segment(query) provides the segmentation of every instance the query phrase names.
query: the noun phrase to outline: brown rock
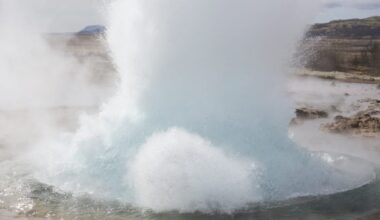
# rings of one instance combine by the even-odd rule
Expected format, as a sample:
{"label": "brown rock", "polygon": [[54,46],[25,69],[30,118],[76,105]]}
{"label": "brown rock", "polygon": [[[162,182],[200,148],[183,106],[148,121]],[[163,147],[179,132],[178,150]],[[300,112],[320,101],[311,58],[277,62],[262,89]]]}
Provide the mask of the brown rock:
{"label": "brown rock", "polygon": [[295,110],[296,117],[297,119],[308,120],[306,119],[311,119],[324,118],[328,117],[328,113],[324,111],[315,109],[307,108],[299,108]]}
{"label": "brown rock", "polygon": [[359,112],[354,115],[350,117],[346,117],[339,115],[334,118],[334,122],[322,125],[322,129],[325,130],[336,133],[343,133],[366,134],[373,134],[380,133],[380,111],[370,106],[367,110]]}

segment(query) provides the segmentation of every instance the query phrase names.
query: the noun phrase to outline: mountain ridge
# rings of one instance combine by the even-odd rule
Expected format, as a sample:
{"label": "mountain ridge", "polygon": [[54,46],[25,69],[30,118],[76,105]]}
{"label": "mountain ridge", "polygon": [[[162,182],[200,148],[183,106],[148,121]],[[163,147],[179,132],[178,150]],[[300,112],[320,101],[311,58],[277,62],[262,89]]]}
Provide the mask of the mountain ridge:
{"label": "mountain ridge", "polygon": [[312,25],[306,35],[308,37],[317,37],[340,38],[342,37],[347,38],[380,38],[380,16],[367,17],[369,18],[359,19],[356,18],[354,19],[340,20],[334,20],[327,23],[319,23]]}

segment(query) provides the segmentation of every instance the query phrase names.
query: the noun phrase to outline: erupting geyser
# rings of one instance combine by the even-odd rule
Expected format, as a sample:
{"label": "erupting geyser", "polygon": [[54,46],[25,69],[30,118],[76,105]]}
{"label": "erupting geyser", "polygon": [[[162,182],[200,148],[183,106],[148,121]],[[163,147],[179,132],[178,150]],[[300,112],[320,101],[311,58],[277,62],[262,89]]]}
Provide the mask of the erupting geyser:
{"label": "erupting geyser", "polygon": [[119,92],[103,106],[98,116],[83,118],[81,127],[75,135],[64,143],[66,153],[59,152],[59,162],[49,163],[51,173],[46,180],[68,191],[89,192],[96,196],[119,199],[140,207],[161,211],[177,210],[183,212],[232,212],[243,208],[251,203],[266,200],[277,200],[302,195],[330,193],[356,186],[363,181],[342,172],[335,172],[334,168],[316,156],[298,149],[287,137],[287,127],[291,111],[283,91],[285,69],[293,48],[318,4],[309,1],[257,0],[232,1],[228,0],[158,0],[117,0],[110,4],[107,37],[114,61],[120,76]]}

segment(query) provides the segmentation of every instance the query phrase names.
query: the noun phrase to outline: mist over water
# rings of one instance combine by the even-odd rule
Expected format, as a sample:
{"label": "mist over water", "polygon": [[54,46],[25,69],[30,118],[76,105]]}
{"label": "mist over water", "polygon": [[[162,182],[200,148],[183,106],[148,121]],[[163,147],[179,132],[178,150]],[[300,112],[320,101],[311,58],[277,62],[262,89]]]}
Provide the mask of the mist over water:
{"label": "mist over water", "polygon": [[0,0],[0,27],[2,31],[0,38],[0,70],[1,74],[0,87],[0,108],[3,110],[12,110],[46,108],[57,106],[80,106],[93,105],[104,98],[105,91],[100,91],[99,87],[90,83],[88,78],[90,70],[89,66],[84,62],[80,62],[71,55],[52,47],[47,41],[50,36],[48,32],[48,23],[49,19],[43,14],[38,14],[37,8],[43,8],[43,1],[38,3],[34,2],[16,0],[12,1],[4,0]]}
{"label": "mist over water", "polygon": [[45,160],[32,163],[37,167],[36,178],[66,191],[80,194],[87,193],[96,198],[115,199],[155,211],[206,212],[230,213],[242,209],[255,202],[279,200],[305,195],[327,194],[356,187],[369,180],[367,175],[353,176],[346,170],[337,170],[332,162],[328,163],[318,154],[312,154],[300,149],[288,139],[287,129],[292,110],[286,96],[284,83],[293,49],[319,5],[316,1],[311,2],[294,0],[285,2],[281,0],[263,1],[244,0],[237,2],[226,0],[191,1],[183,0],[172,1],[168,0],[153,1],[143,0],[115,0],[109,5],[107,38],[120,79],[118,93],[104,104],[98,115],[82,116],[80,127],[75,134],[63,136],[56,140],[42,140],[29,156],[35,160],[36,156],[44,151]]}

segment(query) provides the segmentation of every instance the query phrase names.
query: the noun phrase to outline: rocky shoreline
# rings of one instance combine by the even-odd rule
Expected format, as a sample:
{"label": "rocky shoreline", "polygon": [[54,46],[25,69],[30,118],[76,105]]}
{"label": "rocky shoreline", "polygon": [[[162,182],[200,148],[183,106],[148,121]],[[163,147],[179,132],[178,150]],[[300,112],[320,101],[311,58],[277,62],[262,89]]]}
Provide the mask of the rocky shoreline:
{"label": "rocky shoreline", "polygon": [[[324,123],[321,124],[320,128],[322,131],[334,133],[339,134],[344,134],[357,135],[365,137],[380,137],[380,100],[372,99],[366,100],[360,100],[360,102],[369,104],[366,110],[357,112],[351,115],[341,116],[343,115],[336,115],[332,122]],[[310,108],[296,108],[295,113],[296,117],[291,120],[290,124],[291,126],[303,123],[304,120],[311,120],[324,118],[328,118],[328,113],[327,111]]]}
{"label": "rocky shoreline", "polygon": [[[362,90],[368,90],[367,86],[374,88],[372,94],[368,94],[360,97],[355,97],[357,91],[351,91],[348,89],[339,94],[341,103],[332,103],[328,106],[322,106],[317,99],[316,104],[300,103],[296,104],[295,117],[290,121],[290,126],[296,126],[301,124],[306,120],[311,120],[326,119],[320,123],[320,130],[331,133],[367,137],[380,137],[380,98],[380,77],[377,77],[365,75],[356,75],[348,73],[332,72],[324,72],[305,70],[298,70],[292,80],[321,80],[328,86],[331,93],[333,94],[334,90],[339,91],[339,88],[336,88],[338,83],[349,85],[353,83],[364,86]],[[341,111],[342,107],[345,111]],[[351,95],[353,98],[349,99]]]}
{"label": "rocky shoreline", "polygon": [[296,70],[295,74],[298,76],[305,77],[312,77],[329,80],[335,80],[343,82],[354,83],[376,84],[379,85],[379,90],[380,88],[380,76],[371,76],[371,75],[356,73],[358,74],[352,73],[340,72],[336,71],[332,71],[328,72],[311,70],[307,69],[298,69],[300,70]]}
{"label": "rocky shoreline", "polygon": [[364,103],[370,103],[366,110],[358,112],[350,116],[346,116],[338,115],[334,117],[334,121],[330,123],[322,124],[321,129],[324,130],[335,133],[338,133],[360,135],[370,137],[380,136],[380,100],[369,99],[367,100],[360,100]]}

